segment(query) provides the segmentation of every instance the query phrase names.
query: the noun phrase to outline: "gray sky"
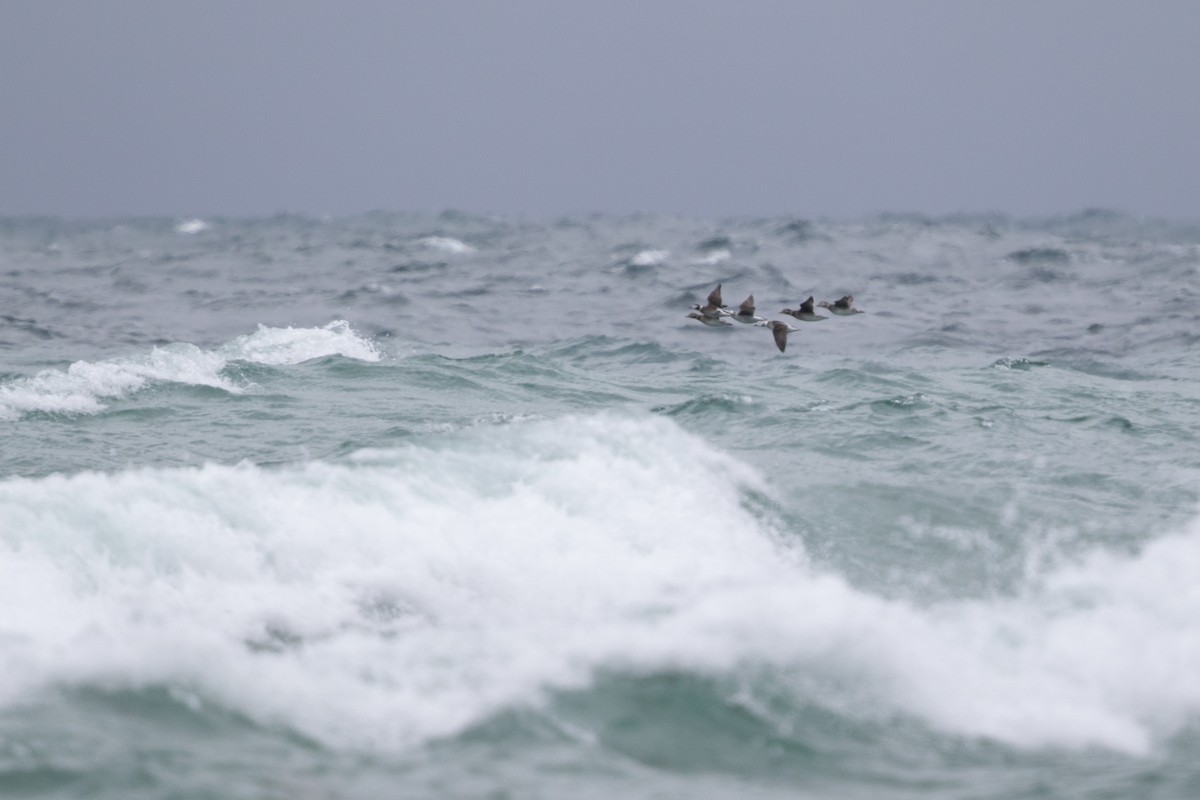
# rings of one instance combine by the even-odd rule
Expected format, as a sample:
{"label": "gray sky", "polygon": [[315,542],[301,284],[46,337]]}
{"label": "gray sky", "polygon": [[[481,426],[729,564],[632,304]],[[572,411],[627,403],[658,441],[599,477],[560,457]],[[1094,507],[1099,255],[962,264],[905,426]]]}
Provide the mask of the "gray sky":
{"label": "gray sky", "polygon": [[374,209],[533,213],[657,211],[693,215],[791,214],[844,217],[883,211],[1001,211],[1021,216],[1063,213],[1099,206],[1158,216],[1200,218],[1200,2],[862,0],[855,2],[532,0],[382,2],[0,0],[0,213],[81,216],[128,214],[266,214],[282,211],[339,215]]}

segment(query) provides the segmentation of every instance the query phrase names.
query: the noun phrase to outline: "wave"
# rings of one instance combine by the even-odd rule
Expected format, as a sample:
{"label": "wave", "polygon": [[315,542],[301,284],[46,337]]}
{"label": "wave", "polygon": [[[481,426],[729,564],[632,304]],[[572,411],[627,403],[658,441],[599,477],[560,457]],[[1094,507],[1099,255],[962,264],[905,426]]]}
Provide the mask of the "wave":
{"label": "wave", "polygon": [[1071,259],[1070,254],[1064,249],[1053,247],[1030,247],[1010,252],[1006,257],[1010,260],[1020,264],[1039,264],[1043,263],[1058,264],[1069,263]]}
{"label": "wave", "polygon": [[445,253],[452,254],[464,254],[476,252],[475,248],[453,237],[441,236],[428,236],[421,239],[419,243],[426,247],[432,249]]}
{"label": "wave", "polygon": [[721,249],[708,251],[704,256],[692,260],[692,263],[703,265],[714,265],[722,263],[730,259],[732,254],[729,250]]}
{"label": "wave", "polygon": [[229,364],[239,361],[275,366],[290,365],[325,356],[338,355],[365,361],[379,361],[380,355],[374,344],[354,333],[347,322],[338,320],[320,328],[275,328],[259,325],[256,332],[238,337],[212,350],[207,350],[190,343],[176,343],[154,348],[147,354],[120,357],[96,362],[78,361],[63,370],[44,370],[33,376],[19,378],[0,384],[0,420],[15,420],[31,413],[66,414],[97,414],[106,408],[106,402],[127,397],[152,385],[170,383],[211,387],[234,393],[242,393],[247,388],[225,377],[224,371]]}
{"label": "wave", "polygon": [[757,473],[665,419],[600,415],[467,430],[446,435],[434,446],[360,452],[341,463],[315,462],[272,470],[249,465],[82,474],[0,481],[0,637],[0,708],[60,687],[175,688],[269,725],[283,725],[336,749],[391,750],[463,732],[506,710],[542,704],[557,691],[585,690],[606,674],[772,675],[795,699],[854,719],[902,714],[953,736],[984,737],[1023,748],[1100,746],[1142,755],[1187,724],[1200,708],[1200,596],[1192,589],[1200,561],[1200,521],[1133,554],[1100,551],[1033,577],[1019,596],[924,605],[874,595],[809,562],[799,541],[752,501],[771,492]]}
{"label": "wave", "polygon": [[669,251],[658,249],[644,249],[633,255],[628,261],[628,265],[635,267],[653,267],[663,265],[666,261],[670,254]]}
{"label": "wave", "polygon": [[667,406],[657,406],[652,411],[674,417],[695,415],[703,417],[711,415],[719,417],[724,420],[728,419],[727,415],[749,409],[755,405],[755,399],[748,395],[724,394],[704,394],[678,403]]}
{"label": "wave", "polygon": [[228,361],[241,361],[276,366],[297,364],[311,359],[334,355],[376,363],[382,356],[372,342],[357,335],[346,320],[337,320],[319,328],[271,328],[260,324],[255,333],[238,337],[219,348],[218,353]]}
{"label": "wave", "polygon": [[174,227],[177,233],[192,235],[204,232],[210,228],[210,224],[203,220],[198,218],[191,218],[180,222]]}

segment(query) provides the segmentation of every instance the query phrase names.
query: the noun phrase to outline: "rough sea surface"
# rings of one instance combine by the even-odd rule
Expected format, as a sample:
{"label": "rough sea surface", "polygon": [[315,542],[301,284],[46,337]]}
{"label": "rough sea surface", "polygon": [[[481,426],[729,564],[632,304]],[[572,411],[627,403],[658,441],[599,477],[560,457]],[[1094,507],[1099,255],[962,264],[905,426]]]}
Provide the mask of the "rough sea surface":
{"label": "rough sea surface", "polygon": [[[583,216],[551,220],[379,213],[352,218],[0,220],[0,796],[7,798],[863,798],[1197,798],[1200,793],[1200,226],[1094,211],[1057,219],[889,216],[853,221]],[[719,282],[731,307],[752,292],[765,318],[805,300],[853,296],[865,314],[801,323],[782,354],[762,327],[708,328],[685,316]]]}

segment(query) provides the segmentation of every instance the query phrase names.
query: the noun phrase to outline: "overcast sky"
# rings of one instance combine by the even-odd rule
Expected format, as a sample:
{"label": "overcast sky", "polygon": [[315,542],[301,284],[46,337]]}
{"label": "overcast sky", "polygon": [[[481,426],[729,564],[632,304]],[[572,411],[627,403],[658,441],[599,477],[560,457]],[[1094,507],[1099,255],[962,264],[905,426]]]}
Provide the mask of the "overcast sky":
{"label": "overcast sky", "polygon": [[702,216],[780,214],[843,218],[883,211],[942,213],[996,210],[1024,217],[1104,207],[1157,216],[1200,219],[1200,2],[865,0],[856,2],[529,0],[392,2],[0,0],[0,215],[260,215],[282,211],[340,215],[375,209],[545,214],[650,211]]}

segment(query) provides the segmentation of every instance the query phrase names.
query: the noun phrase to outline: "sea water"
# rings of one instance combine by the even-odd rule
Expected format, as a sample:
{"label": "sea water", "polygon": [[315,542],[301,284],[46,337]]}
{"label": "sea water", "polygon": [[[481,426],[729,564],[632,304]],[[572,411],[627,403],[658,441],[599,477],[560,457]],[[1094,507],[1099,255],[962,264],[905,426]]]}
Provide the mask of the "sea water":
{"label": "sea water", "polygon": [[[883,216],[853,221],[584,216],[544,219],[382,213],[343,218],[0,220],[0,796],[7,798],[727,798],[1193,798],[1200,795],[1200,225],[1092,211],[1061,218]],[[731,308],[753,293],[759,315],[797,326],[782,354],[766,329],[746,324],[710,329],[685,316],[719,284]],[[804,324],[779,310],[848,294],[865,313]]]}

